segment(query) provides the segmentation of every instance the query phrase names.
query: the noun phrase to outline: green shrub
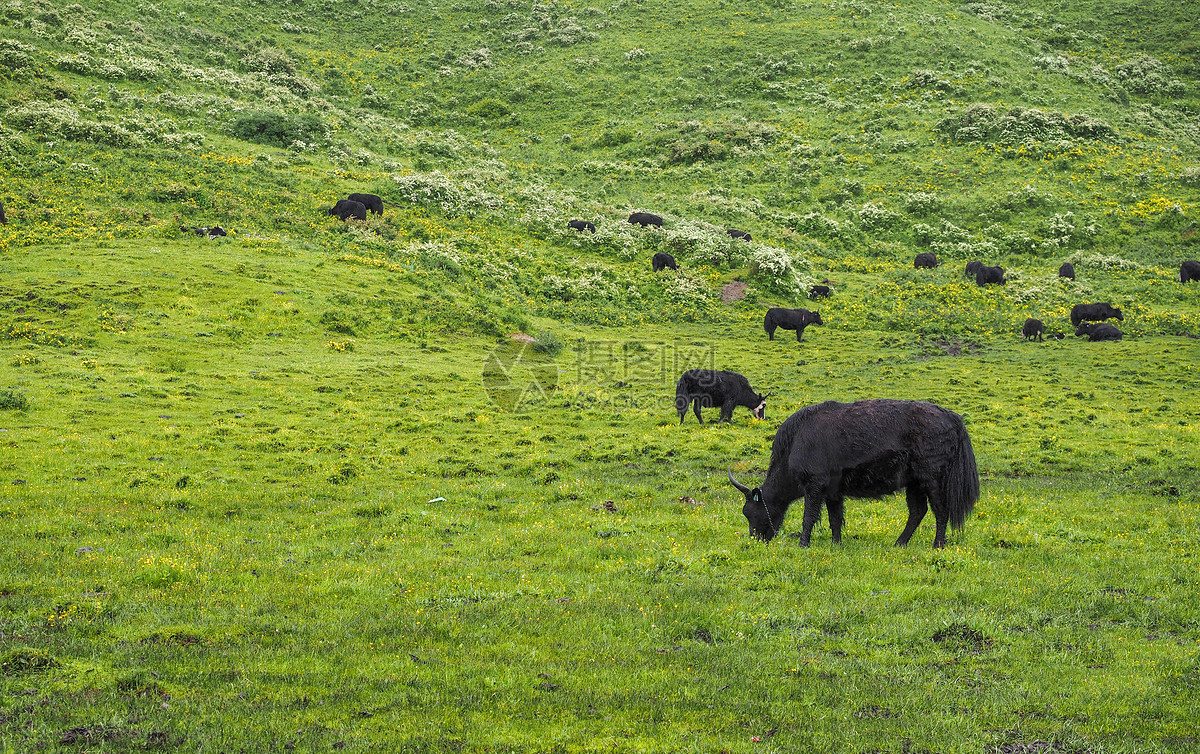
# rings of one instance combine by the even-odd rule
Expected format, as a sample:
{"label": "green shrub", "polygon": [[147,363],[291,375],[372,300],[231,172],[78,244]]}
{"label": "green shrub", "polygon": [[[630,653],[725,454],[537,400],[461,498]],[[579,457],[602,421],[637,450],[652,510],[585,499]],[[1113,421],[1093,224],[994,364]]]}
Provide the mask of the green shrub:
{"label": "green shrub", "polygon": [[30,405],[28,400],[22,392],[12,389],[0,389],[0,410],[15,410],[24,411],[28,410]]}
{"label": "green shrub", "polygon": [[238,114],[230,125],[229,130],[234,137],[244,140],[277,147],[287,147],[297,141],[320,141],[326,139],[326,127],[319,117],[305,113],[293,115],[262,111],[249,111]]}

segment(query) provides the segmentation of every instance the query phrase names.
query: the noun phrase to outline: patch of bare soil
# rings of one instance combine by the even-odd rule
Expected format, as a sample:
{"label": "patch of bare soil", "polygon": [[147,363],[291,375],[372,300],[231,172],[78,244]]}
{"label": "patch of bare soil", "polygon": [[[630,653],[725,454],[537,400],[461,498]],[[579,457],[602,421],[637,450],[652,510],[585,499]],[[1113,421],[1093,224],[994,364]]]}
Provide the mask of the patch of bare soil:
{"label": "patch of bare soil", "polygon": [[722,302],[725,304],[730,304],[744,298],[746,289],[749,287],[747,283],[740,281],[733,281],[722,287]]}
{"label": "patch of bare soil", "polygon": [[527,334],[517,332],[519,333],[511,333],[509,337],[515,341],[532,344],[536,342],[536,338]]}

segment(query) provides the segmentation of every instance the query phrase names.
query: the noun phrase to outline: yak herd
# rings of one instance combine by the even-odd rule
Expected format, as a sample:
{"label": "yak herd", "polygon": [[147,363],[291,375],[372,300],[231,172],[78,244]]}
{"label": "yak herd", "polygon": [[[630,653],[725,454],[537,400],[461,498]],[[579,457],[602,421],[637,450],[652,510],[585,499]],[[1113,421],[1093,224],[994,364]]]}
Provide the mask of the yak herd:
{"label": "yak herd", "polygon": [[[833,543],[841,543],[845,497],[879,498],[905,489],[909,518],[895,544],[905,546],[930,509],[935,522],[934,548],[945,547],[947,527],[961,529],[979,497],[979,480],[973,448],[961,415],[925,401],[871,399],[848,403],[829,401],[801,408],[784,421],[776,431],[766,477],[761,486],[753,489],[739,482],[729,470],[729,481],[745,498],[743,510],[751,536],[765,542],[777,536],[790,504],[803,497],[803,520],[798,542],[806,548],[823,509],[827,510]],[[758,420],[765,420],[768,393],[758,393],[743,374],[725,370],[693,369],[684,372],[676,383],[675,406],[682,425],[690,408],[702,425],[701,408],[720,408],[719,422],[731,423],[735,407],[746,407]],[[1122,332],[1104,320],[1124,321],[1121,310],[1105,302],[1075,305],[1069,317],[1077,335],[1095,340],[1120,340]],[[763,322],[769,341],[778,329],[794,330],[800,343],[807,325],[824,325],[820,313],[803,309],[769,308]],[[382,215],[382,199],[372,194],[351,194],[327,211],[342,220],[365,219],[368,211]],[[980,286],[1007,284],[1004,269],[974,260],[964,270]],[[1060,332],[1046,334],[1043,321],[1029,317],[1020,331],[1025,339],[1064,338]],[[643,227],[663,227],[663,217],[647,212],[633,212],[627,222]],[[680,269],[676,258],[661,251],[650,259],[653,272]],[[1181,265],[1179,281],[1200,280],[1200,262],[1189,260]],[[915,255],[914,268],[931,270],[940,264],[934,253],[926,252]],[[580,233],[596,233],[594,223],[574,218],[566,226]],[[829,285],[813,285],[808,294],[814,300],[831,295]],[[731,228],[725,230],[732,239],[753,240],[749,232]],[[1068,262],[1059,267],[1059,277],[1075,279],[1074,267]]]}

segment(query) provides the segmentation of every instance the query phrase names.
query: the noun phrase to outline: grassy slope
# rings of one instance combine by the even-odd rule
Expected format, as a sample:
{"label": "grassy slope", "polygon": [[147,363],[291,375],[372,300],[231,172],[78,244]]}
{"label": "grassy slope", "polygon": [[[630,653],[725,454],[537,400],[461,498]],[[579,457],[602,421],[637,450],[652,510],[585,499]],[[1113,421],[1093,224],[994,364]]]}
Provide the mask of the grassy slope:
{"label": "grassy slope", "polygon": [[[1191,750],[1197,676],[1195,578],[1197,377],[1195,292],[1172,285],[1173,263],[1194,253],[1195,186],[1177,179],[1198,161],[1185,116],[1196,93],[1188,26],[1146,11],[1147,27],[1078,3],[1049,17],[1015,3],[966,14],[953,5],[706,6],[686,15],[668,4],[552,8],[551,30],[575,16],[600,37],[557,48],[544,28],[525,51],[504,34],[531,25],[529,7],[497,3],[369,12],[358,5],[224,8],[96,6],[89,27],[134,43],[136,54],[229,72],[191,81],[173,72],[113,84],[48,65],[51,52],[78,51],[44,5],[22,4],[4,27],[35,62],[0,82],[9,102],[66,101],[85,118],[141,127],[146,146],[130,149],[4,123],[1,195],[12,223],[0,229],[0,391],[29,408],[3,411],[0,578],[0,740],[14,752],[80,738],[97,750],[283,748],[447,749],[966,751],[1054,742],[1063,750]],[[777,420],[808,402],[881,396],[933,399],[966,415],[984,478],[984,497],[966,529],[945,552],[930,552],[926,528],[905,552],[888,547],[901,526],[901,502],[851,501],[846,545],[751,544],[723,469],[759,480]],[[804,344],[762,339],[762,305],[790,297],[736,257],[732,264],[692,265],[701,291],[644,278],[645,257],[660,247],[721,254],[687,218],[751,228],[766,248],[787,247],[800,271],[839,282]],[[1045,159],[1014,157],[1005,144],[949,144],[932,127],[974,101],[1089,114],[1117,128],[1116,139],[1036,147]],[[549,330],[565,343],[550,404],[516,414],[497,409],[480,381],[498,333]],[[737,369],[774,394],[767,422],[677,429],[669,400],[675,375],[690,362]],[[1125,342],[1022,344],[1011,333],[1031,313],[1062,329],[1069,304],[1086,297],[1126,305]],[[1142,50],[1172,64],[1183,90],[1135,92],[1040,69],[1032,58],[1056,51],[1113,69]],[[333,129],[310,147],[282,150],[229,137],[239,107],[313,113]],[[397,202],[394,176],[425,175],[438,168],[502,201],[469,196],[450,209]],[[393,205],[385,217],[348,232],[319,213],[340,191],[376,187]],[[955,262],[924,276],[908,270],[921,223],[965,228],[937,250]],[[1005,291],[978,291],[957,274],[973,251],[1016,270]],[[630,207],[664,211],[680,234],[653,238],[612,229]],[[1068,210],[1098,227],[1050,250],[1047,220]],[[600,218],[598,239],[576,239],[538,221],[568,213]],[[178,222],[221,223],[235,231],[226,243],[178,237]],[[733,308],[715,303],[715,285],[738,276],[760,289]],[[230,83],[280,63],[272,48],[286,48],[296,67],[274,83]],[[565,287],[542,280],[587,263],[593,282]],[[1053,272],[1067,254],[1080,259],[1080,282],[1060,284]],[[889,225],[862,227],[867,201],[897,213]],[[726,159],[683,159],[720,133]],[[487,44],[494,64],[472,71],[458,60]],[[998,248],[1017,231],[1039,242],[1033,253]],[[834,234],[795,221],[812,212],[839,223]],[[912,191],[937,194],[932,210],[907,209]],[[918,70],[934,71],[923,89],[904,83]],[[360,110],[368,82],[382,98]]]}

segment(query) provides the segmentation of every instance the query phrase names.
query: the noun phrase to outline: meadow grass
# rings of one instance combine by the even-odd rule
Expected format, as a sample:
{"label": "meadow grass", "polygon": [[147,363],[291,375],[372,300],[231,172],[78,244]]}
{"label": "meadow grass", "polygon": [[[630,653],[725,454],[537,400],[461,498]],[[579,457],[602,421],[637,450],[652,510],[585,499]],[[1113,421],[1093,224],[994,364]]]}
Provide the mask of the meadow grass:
{"label": "meadow grass", "polygon": [[[274,750],[507,751],[1193,752],[1200,676],[1197,581],[1200,288],[1176,282],[1180,260],[1198,256],[1197,32],[1187,4],[862,2],[521,3],[510,0],[344,4],[57,3],[13,0],[0,9],[0,290],[0,732],[3,751]],[[901,498],[849,501],[844,543],[835,548],[823,523],[808,550],[785,534],[767,546],[750,539],[727,469],[749,484],[763,479],[776,426],[809,403],[879,397],[931,400],[964,416],[979,462],[983,494],[965,529],[936,551],[928,523],[904,550],[891,547],[906,514]],[[738,409],[730,426],[677,421],[673,383],[689,367],[735,369],[772,396],[763,422]],[[1122,306],[1124,341],[1091,344],[1071,335],[1069,308],[1093,300]],[[762,313],[773,304],[821,310],[826,326],[767,342]],[[385,215],[341,224],[325,212],[340,195],[365,189],[385,198]],[[1006,267],[1008,286],[979,288],[961,274],[972,258]],[[1067,338],[1024,343],[1017,333],[1030,315]],[[665,215],[663,231],[635,229],[623,221],[635,209]],[[675,254],[683,269],[650,276],[648,259],[658,250]],[[216,223],[231,236],[207,242],[178,228]],[[833,298],[811,303],[807,286],[831,279]],[[597,223],[595,236],[566,229],[572,216]],[[943,260],[934,271],[911,267],[922,250]],[[754,243],[729,240],[724,227],[751,230]],[[1063,260],[1076,264],[1075,282],[1056,277]]]}

